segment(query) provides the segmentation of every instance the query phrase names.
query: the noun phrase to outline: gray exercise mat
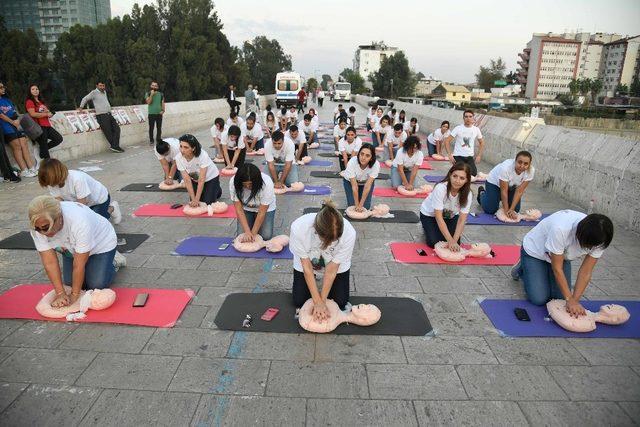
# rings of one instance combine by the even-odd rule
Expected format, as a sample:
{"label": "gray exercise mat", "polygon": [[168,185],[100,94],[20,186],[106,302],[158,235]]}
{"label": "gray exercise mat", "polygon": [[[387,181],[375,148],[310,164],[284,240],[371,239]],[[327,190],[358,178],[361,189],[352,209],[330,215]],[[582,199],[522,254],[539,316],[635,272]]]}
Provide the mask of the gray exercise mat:
{"label": "gray exercise mat", "polygon": [[[338,209],[342,214],[346,218],[351,222],[370,222],[393,223],[418,223],[419,219],[418,215],[414,211],[398,210],[392,210],[389,212],[395,216],[392,218],[379,218],[371,217],[367,219],[362,220],[358,220],[346,217],[344,209]],[[303,210],[303,214],[312,213],[316,213],[321,209],[318,207],[308,207]]]}
{"label": "gray exercise mat", "polygon": [[125,191],[148,192],[186,192],[186,188],[183,187],[171,190],[161,190],[159,187],[159,183],[134,183],[126,185],[118,191]]}
{"label": "gray exercise mat", "polygon": [[[214,321],[218,328],[224,330],[255,332],[296,333],[310,333],[299,326],[298,320],[294,318],[295,312],[291,293],[283,292],[271,292],[267,293],[235,293],[227,296],[219,310]],[[328,334],[347,335],[384,335],[407,336],[423,336],[432,331],[430,321],[421,303],[409,298],[383,297],[366,297],[352,296],[349,301],[354,305],[363,303],[376,305],[382,311],[382,316],[379,322],[373,325],[365,327],[351,324],[342,324]],[[259,318],[270,307],[276,308],[280,310],[276,317],[270,321],[264,321]],[[247,328],[241,326],[247,314],[252,317],[251,326]]]}
{"label": "gray exercise mat", "polygon": [[[34,250],[36,249],[29,231],[22,231],[0,241],[0,249],[23,250]],[[134,250],[150,237],[148,234],[117,233],[118,245],[117,250],[122,253],[128,253]]]}
{"label": "gray exercise mat", "polygon": [[325,152],[321,153],[319,153],[316,155],[320,157],[333,158],[337,158],[336,154],[332,152]]}
{"label": "gray exercise mat", "polygon": [[[310,176],[318,178],[334,178],[345,179],[338,173],[341,171],[311,171]],[[379,173],[377,178],[375,179],[382,180],[386,180],[390,179],[389,175],[384,173]]]}

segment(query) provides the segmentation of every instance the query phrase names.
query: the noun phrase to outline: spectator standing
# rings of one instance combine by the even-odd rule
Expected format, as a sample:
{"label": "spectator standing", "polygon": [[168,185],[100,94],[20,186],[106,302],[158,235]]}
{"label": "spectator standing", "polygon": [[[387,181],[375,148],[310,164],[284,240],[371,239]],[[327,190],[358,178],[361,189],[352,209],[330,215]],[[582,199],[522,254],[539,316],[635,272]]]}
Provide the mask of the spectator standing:
{"label": "spectator standing", "polygon": [[[4,143],[10,146],[17,164],[21,168],[21,177],[33,177],[37,176],[36,164],[30,153],[26,136],[21,128],[19,123],[17,110],[14,104],[6,95],[6,88],[4,84],[0,82],[0,128],[4,136]],[[11,174],[3,175],[5,178]]]}
{"label": "spectator standing", "polygon": [[247,112],[254,112],[255,110],[255,101],[256,103],[255,95],[252,85],[248,85],[248,87],[244,94],[246,104],[247,108]]}
{"label": "spectator standing", "polygon": [[[156,142],[162,141],[162,120],[165,109],[165,103],[164,94],[159,91],[159,87],[157,81],[152,81],[150,85],[150,90],[145,95],[145,101],[148,106],[149,136],[149,144],[152,145]],[[156,128],[156,137],[155,142],[153,135],[154,125]]]}
{"label": "spectator standing", "polygon": [[95,89],[85,96],[81,101],[78,111],[82,112],[88,102],[92,101],[95,110],[96,118],[101,129],[110,146],[110,150],[117,153],[123,153],[125,150],[120,147],[120,128],[118,124],[111,114],[111,107],[106,92],[106,85],[102,81],[98,81]]}
{"label": "spectator standing", "polygon": [[318,104],[321,108],[323,106],[323,102],[325,95],[324,89],[323,91],[320,87],[317,93]]}
{"label": "spectator standing", "polygon": [[50,158],[49,150],[54,147],[59,145],[63,140],[63,136],[53,128],[49,119],[53,114],[46,105],[44,100],[40,95],[39,87],[33,83],[29,88],[29,93],[25,102],[25,107],[27,112],[40,126],[42,130],[42,134],[35,141],[39,146],[39,156],[42,160]]}
{"label": "spectator standing", "polygon": [[306,97],[306,93],[304,89],[305,88],[301,88],[297,95],[298,105],[297,111],[300,112],[304,112],[304,104]]}
{"label": "spectator standing", "polygon": [[235,86],[233,85],[229,85],[229,89],[226,95],[226,98],[228,103],[230,107],[230,111],[231,113],[235,112],[237,115],[239,112],[241,103],[237,100],[237,96],[235,90]]}

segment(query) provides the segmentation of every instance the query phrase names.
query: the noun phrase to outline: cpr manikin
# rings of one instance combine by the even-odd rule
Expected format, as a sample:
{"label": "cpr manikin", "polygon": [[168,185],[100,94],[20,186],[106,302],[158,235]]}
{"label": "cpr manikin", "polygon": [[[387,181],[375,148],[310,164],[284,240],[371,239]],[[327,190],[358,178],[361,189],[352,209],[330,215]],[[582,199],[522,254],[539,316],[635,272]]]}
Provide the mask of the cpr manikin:
{"label": "cpr manikin", "polygon": [[172,190],[180,188],[186,188],[186,185],[184,181],[174,181],[173,184],[169,185],[165,184],[164,180],[158,184],[160,190]]}
{"label": "cpr manikin", "polygon": [[264,150],[265,149],[261,148],[253,151],[247,151],[246,154],[247,155],[261,156],[264,155]]}
{"label": "cpr manikin", "polygon": [[390,208],[387,204],[377,204],[370,210],[365,209],[361,212],[357,212],[354,206],[349,206],[345,212],[348,217],[354,219],[367,219],[370,217],[375,217],[380,218],[389,216]]}
{"label": "cpr manikin", "polygon": [[281,252],[289,243],[289,237],[286,235],[278,235],[267,241],[264,241],[260,235],[256,235],[253,242],[241,242],[240,236],[236,237],[233,242],[233,247],[240,252],[256,252],[265,247],[267,252]]}
{"label": "cpr manikin", "polygon": [[442,161],[447,160],[446,157],[440,154],[434,153],[431,157],[432,159],[438,161]]}
{"label": "cpr manikin", "polygon": [[404,186],[400,185],[397,190],[399,194],[406,196],[411,196],[422,195],[424,194],[425,196],[433,190],[433,186],[431,185],[426,184],[419,187],[414,187],[414,190],[407,190]]}
{"label": "cpr manikin", "polygon": [[329,312],[330,316],[327,320],[321,322],[314,319],[312,312],[314,304],[312,299],[308,299],[299,311],[299,323],[302,328],[308,331],[316,333],[327,333],[333,331],[339,325],[343,323],[349,323],[361,326],[369,326],[378,322],[381,317],[381,312],[375,305],[367,304],[354,305],[348,313],[342,312],[337,304],[329,298],[326,302],[326,306]]}
{"label": "cpr manikin", "polygon": [[435,254],[440,258],[446,261],[453,262],[459,262],[464,261],[466,257],[483,258],[492,258],[490,245],[483,243],[475,243],[471,244],[469,249],[466,249],[460,246],[460,251],[456,252],[451,251],[447,246],[447,242],[439,242],[435,244],[434,249]]}
{"label": "cpr manikin", "polygon": [[495,215],[497,219],[503,222],[510,223],[517,223],[521,221],[537,221],[541,218],[542,214],[540,210],[534,209],[529,209],[522,213],[517,213],[516,219],[511,219],[505,214],[503,209],[498,209]]}
{"label": "cpr manikin", "polygon": [[279,195],[284,194],[288,192],[299,192],[303,191],[305,187],[304,183],[300,182],[293,182],[295,183],[291,183],[290,187],[277,188],[273,188],[276,195]]}
{"label": "cpr manikin", "polygon": [[298,165],[304,165],[310,163],[312,159],[310,156],[304,156],[298,161],[297,162]]}
{"label": "cpr manikin", "polygon": [[609,304],[601,306],[599,312],[595,313],[585,309],[586,314],[576,317],[571,316],[566,309],[566,304],[564,300],[555,299],[548,302],[546,306],[550,316],[557,324],[568,331],[577,332],[588,332],[596,330],[596,322],[611,325],[619,325],[629,320],[630,314],[624,306],[613,304]]}
{"label": "cpr manikin", "polygon": [[226,212],[228,209],[228,205],[224,202],[215,202],[209,205],[203,202],[200,202],[198,207],[192,207],[188,204],[183,207],[183,214],[190,216],[199,216],[205,214],[212,217],[212,215]]}
{"label": "cpr manikin", "polygon": [[[108,289],[99,289],[84,291],[75,303],[59,308],[55,308],[51,306],[56,297],[56,291],[52,290],[43,296],[36,306],[36,311],[44,317],[51,318],[65,318],[69,321],[80,319],[86,317],[85,313],[90,309],[95,310],[103,310],[110,307],[115,302],[116,296],[115,291]],[[64,286],[65,292],[70,293],[72,288]]]}
{"label": "cpr manikin", "polygon": [[320,145],[320,144],[316,142],[312,142],[314,143],[309,144],[309,148],[313,149],[317,149]]}
{"label": "cpr manikin", "polygon": [[237,171],[237,167],[235,167],[230,169],[228,168],[221,168],[219,172],[221,176],[234,176]]}
{"label": "cpr manikin", "polygon": [[488,174],[482,172],[478,172],[477,175],[471,177],[471,182],[482,181],[486,181]]}

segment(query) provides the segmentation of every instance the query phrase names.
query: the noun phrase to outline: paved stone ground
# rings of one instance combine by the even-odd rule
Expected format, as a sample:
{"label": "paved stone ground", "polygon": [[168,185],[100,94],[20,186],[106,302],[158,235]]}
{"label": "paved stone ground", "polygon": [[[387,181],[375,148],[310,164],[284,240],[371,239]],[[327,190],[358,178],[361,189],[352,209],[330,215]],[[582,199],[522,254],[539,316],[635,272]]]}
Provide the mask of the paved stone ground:
{"label": "paved stone ground", "polygon": [[[352,273],[354,294],[408,296],[422,302],[436,331],[435,337],[300,335],[218,331],[212,321],[224,297],[231,292],[291,289],[292,262],[171,256],[178,241],[189,235],[229,236],[236,230],[232,220],[133,218],[130,213],[142,203],[185,201],[179,194],[117,192],[130,182],[158,181],[162,175],[148,146],[142,145],[121,155],[106,153],[69,164],[75,168],[97,159],[102,170],[91,174],[109,187],[113,198],[120,202],[126,215],[117,230],[150,234],[150,239],[128,256],[128,266],[117,274],[116,285],[195,289],[197,294],[173,329],[0,320],[0,425],[282,425],[526,425],[631,425],[640,423],[640,342],[636,340],[564,339],[507,339],[498,335],[475,301],[481,297],[522,298],[521,284],[510,280],[507,267],[450,267],[396,264],[387,245],[392,241],[422,240],[420,224],[356,224],[358,236]],[[639,298],[640,290],[634,277],[640,249],[637,235],[618,227],[613,244],[597,267],[586,298]],[[2,185],[0,193],[0,239],[28,227],[25,208],[32,197],[43,192],[31,178],[18,186]],[[0,262],[0,285],[3,291],[16,283],[46,282],[36,252],[4,250]],[[528,228],[467,226],[464,238],[498,243],[520,243]],[[290,222],[300,215],[304,206],[319,205],[318,197],[278,197],[277,232],[287,233]],[[526,193],[525,206],[551,211],[574,206],[534,185]],[[393,207],[418,211],[419,199],[383,199]],[[344,195],[339,180],[326,180],[334,189],[334,198],[344,206]],[[194,131],[201,141],[210,142],[207,129]],[[323,119],[329,118],[333,103],[321,110]],[[479,169],[488,173],[490,165],[484,164]],[[437,173],[447,166],[436,163]],[[301,175],[308,182],[308,170]]]}

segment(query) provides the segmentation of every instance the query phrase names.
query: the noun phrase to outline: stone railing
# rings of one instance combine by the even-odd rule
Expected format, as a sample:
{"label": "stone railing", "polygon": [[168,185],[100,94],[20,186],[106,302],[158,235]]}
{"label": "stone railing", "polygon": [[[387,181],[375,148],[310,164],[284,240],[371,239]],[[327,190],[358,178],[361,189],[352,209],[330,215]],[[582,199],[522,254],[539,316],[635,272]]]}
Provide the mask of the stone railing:
{"label": "stone railing", "polygon": [[[483,158],[493,164],[514,156],[520,150],[531,151],[536,169],[535,182],[566,199],[585,208],[594,200],[594,211],[608,215],[618,223],[635,231],[640,231],[640,142],[614,136],[493,116],[477,115],[477,120],[486,141],[485,152]],[[425,132],[434,130],[444,120],[450,121],[452,128],[462,122],[462,111],[394,101],[394,108],[405,111],[408,118],[415,116]],[[356,95],[354,101],[365,107],[372,98]]]}

